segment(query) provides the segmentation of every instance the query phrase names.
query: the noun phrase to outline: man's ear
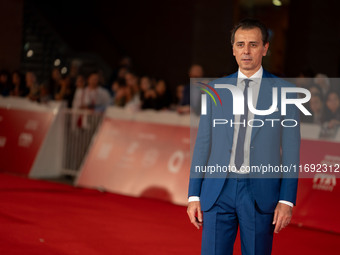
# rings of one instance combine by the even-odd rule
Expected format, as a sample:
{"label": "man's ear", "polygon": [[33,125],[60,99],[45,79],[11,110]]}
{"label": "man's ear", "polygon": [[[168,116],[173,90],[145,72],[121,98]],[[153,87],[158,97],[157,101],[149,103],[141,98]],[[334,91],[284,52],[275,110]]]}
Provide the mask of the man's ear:
{"label": "man's ear", "polygon": [[264,49],[263,56],[266,56],[269,46],[269,42],[268,42],[264,45]]}

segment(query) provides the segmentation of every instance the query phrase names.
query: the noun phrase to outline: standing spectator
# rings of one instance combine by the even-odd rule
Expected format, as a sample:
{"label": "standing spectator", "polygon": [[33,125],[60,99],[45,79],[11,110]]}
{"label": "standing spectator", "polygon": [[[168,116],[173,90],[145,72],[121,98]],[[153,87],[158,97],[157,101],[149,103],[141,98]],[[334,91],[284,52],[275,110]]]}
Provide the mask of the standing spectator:
{"label": "standing spectator", "polygon": [[15,96],[19,97],[27,95],[28,91],[27,92],[27,87],[26,87],[23,75],[19,72],[21,71],[14,71],[12,74],[12,81],[13,87],[10,94],[12,95],[10,96]]}
{"label": "standing spectator", "polygon": [[308,107],[312,114],[307,116],[303,114],[301,114],[301,121],[303,122],[317,124],[322,124],[323,118],[324,106],[323,102],[323,98],[321,94],[315,94],[313,95],[312,95],[310,100],[309,103],[309,107]]}
{"label": "standing spectator", "polygon": [[71,81],[70,77],[67,76],[61,80],[60,83],[60,88],[59,92],[55,95],[55,99],[61,101],[66,101],[67,103],[67,107],[70,108],[72,103],[73,95],[71,87]]}
{"label": "standing spectator", "polygon": [[[180,104],[181,106],[176,110],[180,113],[189,113],[190,111],[190,107],[192,107],[195,113],[199,114],[200,109],[199,104],[200,106],[200,93],[197,89],[197,91],[192,91],[192,95],[194,98],[194,102],[190,102],[190,84],[189,84],[184,87],[182,100]],[[189,72],[189,78],[202,78],[204,74],[203,67],[200,65],[195,64],[190,67]]]}
{"label": "standing spectator", "polygon": [[72,61],[70,67],[70,71],[68,75],[70,78],[71,82],[71,86],[75,86],[76,81],[78,76],[80,67],[81,67],[82,63],[79,59],[75,59],[73,60]]}
{"label": "standing spectator", "polygon": [[311,96],[319,95],[323,96],[322,90],[319,85],[315,84],[313,84],[308,88],[311,94]]}
{"label": "standing spectator", "polygon": [[36,76],[34,72],[32,71],[27,71],[25,76],[26,86],[28,89],[28,95],[27,93],[26,97],[33,101],[37,101],[39,98],[39,88]]}
{"label": "standing spectator", "polygon": [[[315,77],[315,73],[311,68],[307,67],[308,68],[305,68],[300,72],[298,77],[296,80],[296,86],[299,87],[307,89],[313,85],[314,85],[314,81],[315,80],[311,79]],[[300,94],[299,96],[301,96]]]}
{"label": "standing spectator", "polygon": [[67,101],[69,109],[70,108],[72,108],[72,104],[76,89],[76,82],[82,62],[78,59],[74,59],[73,61],[72,59],[70,66],[70,70],[68,74],[67,73],[67,77],[69,80],[69,95]]}
{"label": "standing spectator", "polygon": [[92,109],[98,111],[104,111],[106,107],[110,105],[111,99],[109,94],[107,90],[99,86],[99,77],[98,73],[91,73],[87,79],[88,85],[85,90],[84,100],[84,104],[87,109]]}
{"label": "standing spectator", "polygon": [[155,91],[152,87],[151,79],[149,77],[145,76],[141,78],[140,85],[141,90],[140,95],[141,105],[141,109],[151,109],[155,107],[155,102],[156,96],[157,96]]}
{"label": "standing spectator", "polygon": [[170,105],[171,101],[171,97],[167,88],[166,84],[164,80],[159,80],[156,85],[155,90],[156,94],[155,103],[155,109],[157,110],[161,110],[168,109]]}
{"label": "standing spectator", "polygon": [[329,123],[328,124],[328,128],[333,128],[340,125],[340,98],[339,94],[335,91],[329,91],[326,98],[326,107],[324,117],[325,122]]}
{"label": "standing spectator", "polygon": [[44,84],[42,84],[39,88],[39,96],[37,101],[41,103],[47,104],[51,99],[50,91],[49,90],[48,86]]}
{"label": "standing spectator", "polygon": [[78,75],[75,82],[76,88],[75,94],[73,98],[72,107],[73,111],[72,118],[72,130],[76,130],[76,127],[81,128],[86,128],[87,126],[87,115],[85,114],[80,113],[76,110],[85,109],[85,91],[86,81],[84,76],[82,75]]}
{"label": "standing spectator", "polygon": [[1,70],[0,73],[0,95],[5,96],[9,96],[12,89],[12,85],[10,77],[10,73],[6,70]]}
{"label": "standing spectator", "polygon": [[176,103],[179,104],[183,99],[183,97],[184,85],[181,84],[177,86],[176,91]]}
{"label": "standing spectator", "polygon": [[[202,78],[204,74],[203,69],[201,65],[199,65],[195,64],[191,66],[189,70],[189,78]],[[183,95],[183,100],[181,104],[184,105],[190,105],[190,85],[188,85],[184,88]]]}
{"label": "standing spectator", "polygon": [[127,108],[132,110],[133,111],[140,109],[140,103],[141,105],[140,98],[140,93],[139,84],[139,80],[137,75],[131,72],[127,72],[125,76],[125,80],[127,88],[128,95],[127,96],[128,101],[127,102],[125,106]]}
{"label": "standing spectator", "polygon": [[171,110],[173,110],[177,111],[181,106],[180,104],[183,99],[183,97],[184,85],[181,84],[177,86],[176,89],[175,99],[172,105],[170,106]]}
{"label": "standing spectator", "polygon": [[315,77],[314,79],[314,83],[320,86],[322,93],[323,96],[325,97],[329,91],[331,87],[330,85],[330,81],[328,77],[324,74],[322,74],[318,73]]}
{"label": "standing spectator", "polygon": [[112,71],[108,84],[113,84],[115,80],[125,79],[125,75],[132,69],[132,62],[130,58],[131,57],[125,56],[121,58],[118,64],[118,67]]}
{"label": "standing spectator", "polygon": [[75,82],[76,88],[75,94],[73,99],[72,106],[73,109],[81,109],[85,108],[85,101],[84,103],[85,97],[85,89],[86,81],[84,76],[82,75],[78,75]]}
{"label": "standing spectator", "polygon": [[127,89],[125,81],[125,79],[117,79],[112,85],[113,101],[113,105],[121,107],[125,106],[126,102],[128,101],[127,96]]}
{"label": "standing spectator", "polygon": [[50,78],[48,82],[49,90],[52,99],[53,98],[54,98],[59,94],[61,89],[62,89],[62,76],[60,71],[59,68],[53,68],[51,72]]}
{"label": "standing spectator", "polygon": [[117,79],[124,79],[125,75],[130,71],[127,70],[129,69],[125,67],[121,67],[118,72],[117,77]]}
{"label": "standing spectator", "polygon": [[134,93],[134,94],[138,94],[139,92],[139,79],[137,75],[131,72],[127,72],[129,73],[126,73],[125,78],[126,85],[129,87],[131,87]]}

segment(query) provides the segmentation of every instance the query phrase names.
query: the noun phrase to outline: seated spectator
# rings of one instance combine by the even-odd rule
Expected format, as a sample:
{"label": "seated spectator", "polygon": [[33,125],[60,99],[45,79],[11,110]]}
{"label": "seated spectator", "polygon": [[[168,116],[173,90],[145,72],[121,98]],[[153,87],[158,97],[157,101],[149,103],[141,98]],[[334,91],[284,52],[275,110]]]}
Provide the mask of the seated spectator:
{"label": "seated spectator", "polygon": [[99,86],[99,77],[98,73],[93,73],[91,74],[90,74],[87,80],[87,84],[88,84],[85,90],[84,101],[84,106],[88,109],[92,109],[98,111],[104,111],[109,104],[110,106],[111,98],[107,90]]}
{"label": "seated spectator", "polygon": [[23,75],[19,72],[21,71],[14,71],[12,74],[12,81],[13,87],[10,93],[11,96],[15,96],[20,97],[27,95],[28,93],[27,87],[26,87]]}
{"label": "seated spectator", "polygon": [[0,95],[5,96],[9,96],[12,89],[13,89],[13,85],[12,85],[10,77],[10,73],[9,72],[5,70],[1,70],[0,73]]}

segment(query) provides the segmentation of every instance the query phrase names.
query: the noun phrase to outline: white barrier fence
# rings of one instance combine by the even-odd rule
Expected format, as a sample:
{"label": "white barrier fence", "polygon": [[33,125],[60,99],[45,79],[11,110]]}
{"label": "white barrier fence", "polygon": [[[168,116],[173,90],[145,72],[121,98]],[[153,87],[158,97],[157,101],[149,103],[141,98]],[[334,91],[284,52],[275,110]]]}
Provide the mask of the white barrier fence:
{"label": "white barrier fence", "polygon": [[101,122],[103,114],[101,113],[85,110],[64,109],[62,110],[64,126],[63,124],[63,146],[62,163],[62,167],[61,174],[65,175],[76,176],[78,171],[79,170],[89,148],[90,147],[92,138]]}

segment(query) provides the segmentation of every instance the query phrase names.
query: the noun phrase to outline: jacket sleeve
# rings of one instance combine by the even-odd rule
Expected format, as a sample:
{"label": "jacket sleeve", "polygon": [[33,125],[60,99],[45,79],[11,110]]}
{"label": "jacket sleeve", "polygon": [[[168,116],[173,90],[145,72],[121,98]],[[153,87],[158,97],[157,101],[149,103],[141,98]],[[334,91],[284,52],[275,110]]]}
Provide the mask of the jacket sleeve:
{"label": "jacket sleeve", "polygon": [[210,155],[211,146],[212,128],[212,105],[210,97],[206,94],[207,102],[207,115],[201,115],[200,118],[198,130],[194,148],[190,170],[190,176],[189,185],[188,196],[200,196],[202,182],[204,178],[204,174],[202,171],[198,171],[198,168],[206,166]]}
{"label": "jacket sleeve", "polygon": [[[300,158],[300,142],[301,138],[300,133],[300,114],[299,110],[295,105],[291,104],[287,104],[287,110],[286,115],[281,117],[281,121],[286,121],[291,126],[294,119],[297,126],[291,127],[282,127],[281,141],[282,157],[282,166],[290,170],[286,172],[283,171],[281,183],[279,200],[285,200],[296,204],[296,197],[297,191],[299,170]],[[287,93],[287,98],[297,98],[297,93]]]}

